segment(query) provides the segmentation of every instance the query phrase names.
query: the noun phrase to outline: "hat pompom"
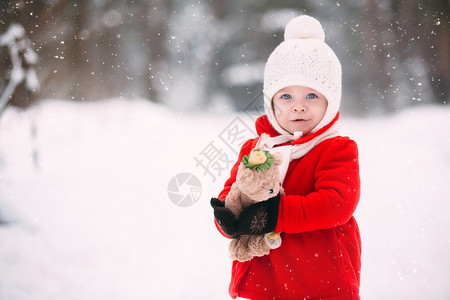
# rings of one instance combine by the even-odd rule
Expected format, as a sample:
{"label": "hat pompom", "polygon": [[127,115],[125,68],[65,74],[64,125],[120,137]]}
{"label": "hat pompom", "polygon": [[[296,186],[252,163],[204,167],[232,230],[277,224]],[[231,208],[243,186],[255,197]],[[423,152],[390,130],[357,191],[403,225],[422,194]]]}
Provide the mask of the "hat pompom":
{"label": "hat pompom", "polygon": [[290,21],[286,26],[284,36],[285,41],[291,39],[306,39],[311,38],[318,39],[324,42],[325,38],[325,34],[320,22],[316,19],[310,16],[303,15],[295,18]]}

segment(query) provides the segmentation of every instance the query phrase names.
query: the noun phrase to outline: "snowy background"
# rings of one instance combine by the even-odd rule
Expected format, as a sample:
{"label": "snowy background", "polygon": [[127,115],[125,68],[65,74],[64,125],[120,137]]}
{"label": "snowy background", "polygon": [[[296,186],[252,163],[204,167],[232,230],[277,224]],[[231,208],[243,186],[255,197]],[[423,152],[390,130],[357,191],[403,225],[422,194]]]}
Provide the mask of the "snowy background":
{"label": "snowy background", "polygon": [[[82,299],[229,299],[227,293],[231,263],[227,256],[227,241],[214,228],[209,198],[218,194],[227,175],[223,172],[215,181],[194,161],[211,141],[232,159],[232,152],[221,142],[220,135],[237,117],[246,125],[253,127],[250,115],[231,113],[212,113],[182,114],[144,100],[110,100],[100,103],[75,104],[65,101],[49,100],[25,111],[8,108],[0,121],[0,208],[0,296],[1,300]],[[362,183],[361,200],[356,212],[363,240],[361,299],[450,299],[450,220],[449,216],[450,140],[447,132],[450,127],[450,108],[439,106],[423,106],[406,110],[396,115],[359,119],[342,115],[343,132],[357,141],[359,145]],[[202,183],[202,193],[198,202],[189,207],[179,207],[169,200],[167,190],[170,179],[182,172],[193,173]]]}
{"label": "snowy background", "polygon": [[[357,141],[360,151],[362,194],[356,213],[363,239],[361,299],[450,299],[450,237],[449,233],[450,121],[449,5],[446,1],[358,0],[320,1],[313,0],[217,1],[177,0],[124,1],[120,0],[52,0],[32,1],[0,1],[0,170],[0,300],[118,299],[227,299],[231,263],[227,256],[228,241],[215,230],[209,199],[220,192],[241,143],[254,136],[253,124],[260,105],[264,65],[269,54],[282,41],[284,27],[292,17],[308,13],[322,22],[328,44],[333,48],[344,67],[342,113],[343,132]],[[201,182],[200,195],[195,204],[185,208],[172,202],[171,181],[182,173],[191,174]],[[182,185],[178,195],[191,195],[188,186]]]}

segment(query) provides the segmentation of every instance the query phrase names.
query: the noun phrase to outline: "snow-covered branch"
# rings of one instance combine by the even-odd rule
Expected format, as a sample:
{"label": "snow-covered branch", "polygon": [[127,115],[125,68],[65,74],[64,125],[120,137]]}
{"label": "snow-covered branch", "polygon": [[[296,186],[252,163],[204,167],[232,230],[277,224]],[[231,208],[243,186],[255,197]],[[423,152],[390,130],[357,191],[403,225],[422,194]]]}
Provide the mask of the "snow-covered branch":
{"label": "snow-covered branch", "polygon": [[11,98],[18,85],[25,81],[25,88],[32,92],[36,92],[39,88],[39,84],[34,66],[37,64],[39,58],[36,52],[31,47],[31,41],[26,37],[24,29],[22,25],[14,23],[10,25],[10,26],[6,32],[0,35],[0,47],[8,47],[8,51],[11,64],[11,69],[9,75],[9,80],[6,85],[6,87],[2,92],[0,96],[0,115],[4,110],[8,102]]}

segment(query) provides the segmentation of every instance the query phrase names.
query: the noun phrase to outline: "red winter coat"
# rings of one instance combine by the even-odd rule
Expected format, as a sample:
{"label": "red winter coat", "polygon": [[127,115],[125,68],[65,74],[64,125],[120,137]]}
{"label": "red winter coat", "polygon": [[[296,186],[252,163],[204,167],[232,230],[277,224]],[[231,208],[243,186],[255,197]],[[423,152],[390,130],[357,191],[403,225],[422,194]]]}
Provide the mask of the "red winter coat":
{"label": "red winter coat", "polygon": [[[282,244],[278,249],[272,250],[269,255],[254,258],[250,261],[242,263],[234,261],[232,267],[232,275],[229,291],[232,298],[241,297],[253,299],[359,299],[361,241],[358,227],[353,214],[359,200],[360,192],[360,182],[357,144],[347,137],[335,137],[326,140],[317,145],[302,158],[291,161],[283,185],[286,195],[281,197],[280,207],[276,232],[282,232]],[[224,189],[219,196],[221,200],[225,199],[235,179],[239,164],[243,156],[249,154],[256,144],[256,139],[248,141],[242,146],[238,160],[232,169],[230,178],[226,181]],[[259,135],[264,132],[272,136],[279,135],[270,124],[266,116],[257,119],[255,126]],[[338,119],[338,115],[331,124],[319,131],[291,143],[301,143],[314,137],[329,128]]]}

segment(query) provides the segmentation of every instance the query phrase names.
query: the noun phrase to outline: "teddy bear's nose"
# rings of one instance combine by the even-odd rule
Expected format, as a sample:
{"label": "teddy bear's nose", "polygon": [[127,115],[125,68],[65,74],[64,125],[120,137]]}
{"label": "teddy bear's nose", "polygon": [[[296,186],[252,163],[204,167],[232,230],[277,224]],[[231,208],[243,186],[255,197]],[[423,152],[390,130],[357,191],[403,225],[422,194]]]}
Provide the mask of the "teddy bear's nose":
{"label": "teddy bear's nose", "polygon": [[270,189],[269,192],[269,194],[273,193],[273,189]]}

